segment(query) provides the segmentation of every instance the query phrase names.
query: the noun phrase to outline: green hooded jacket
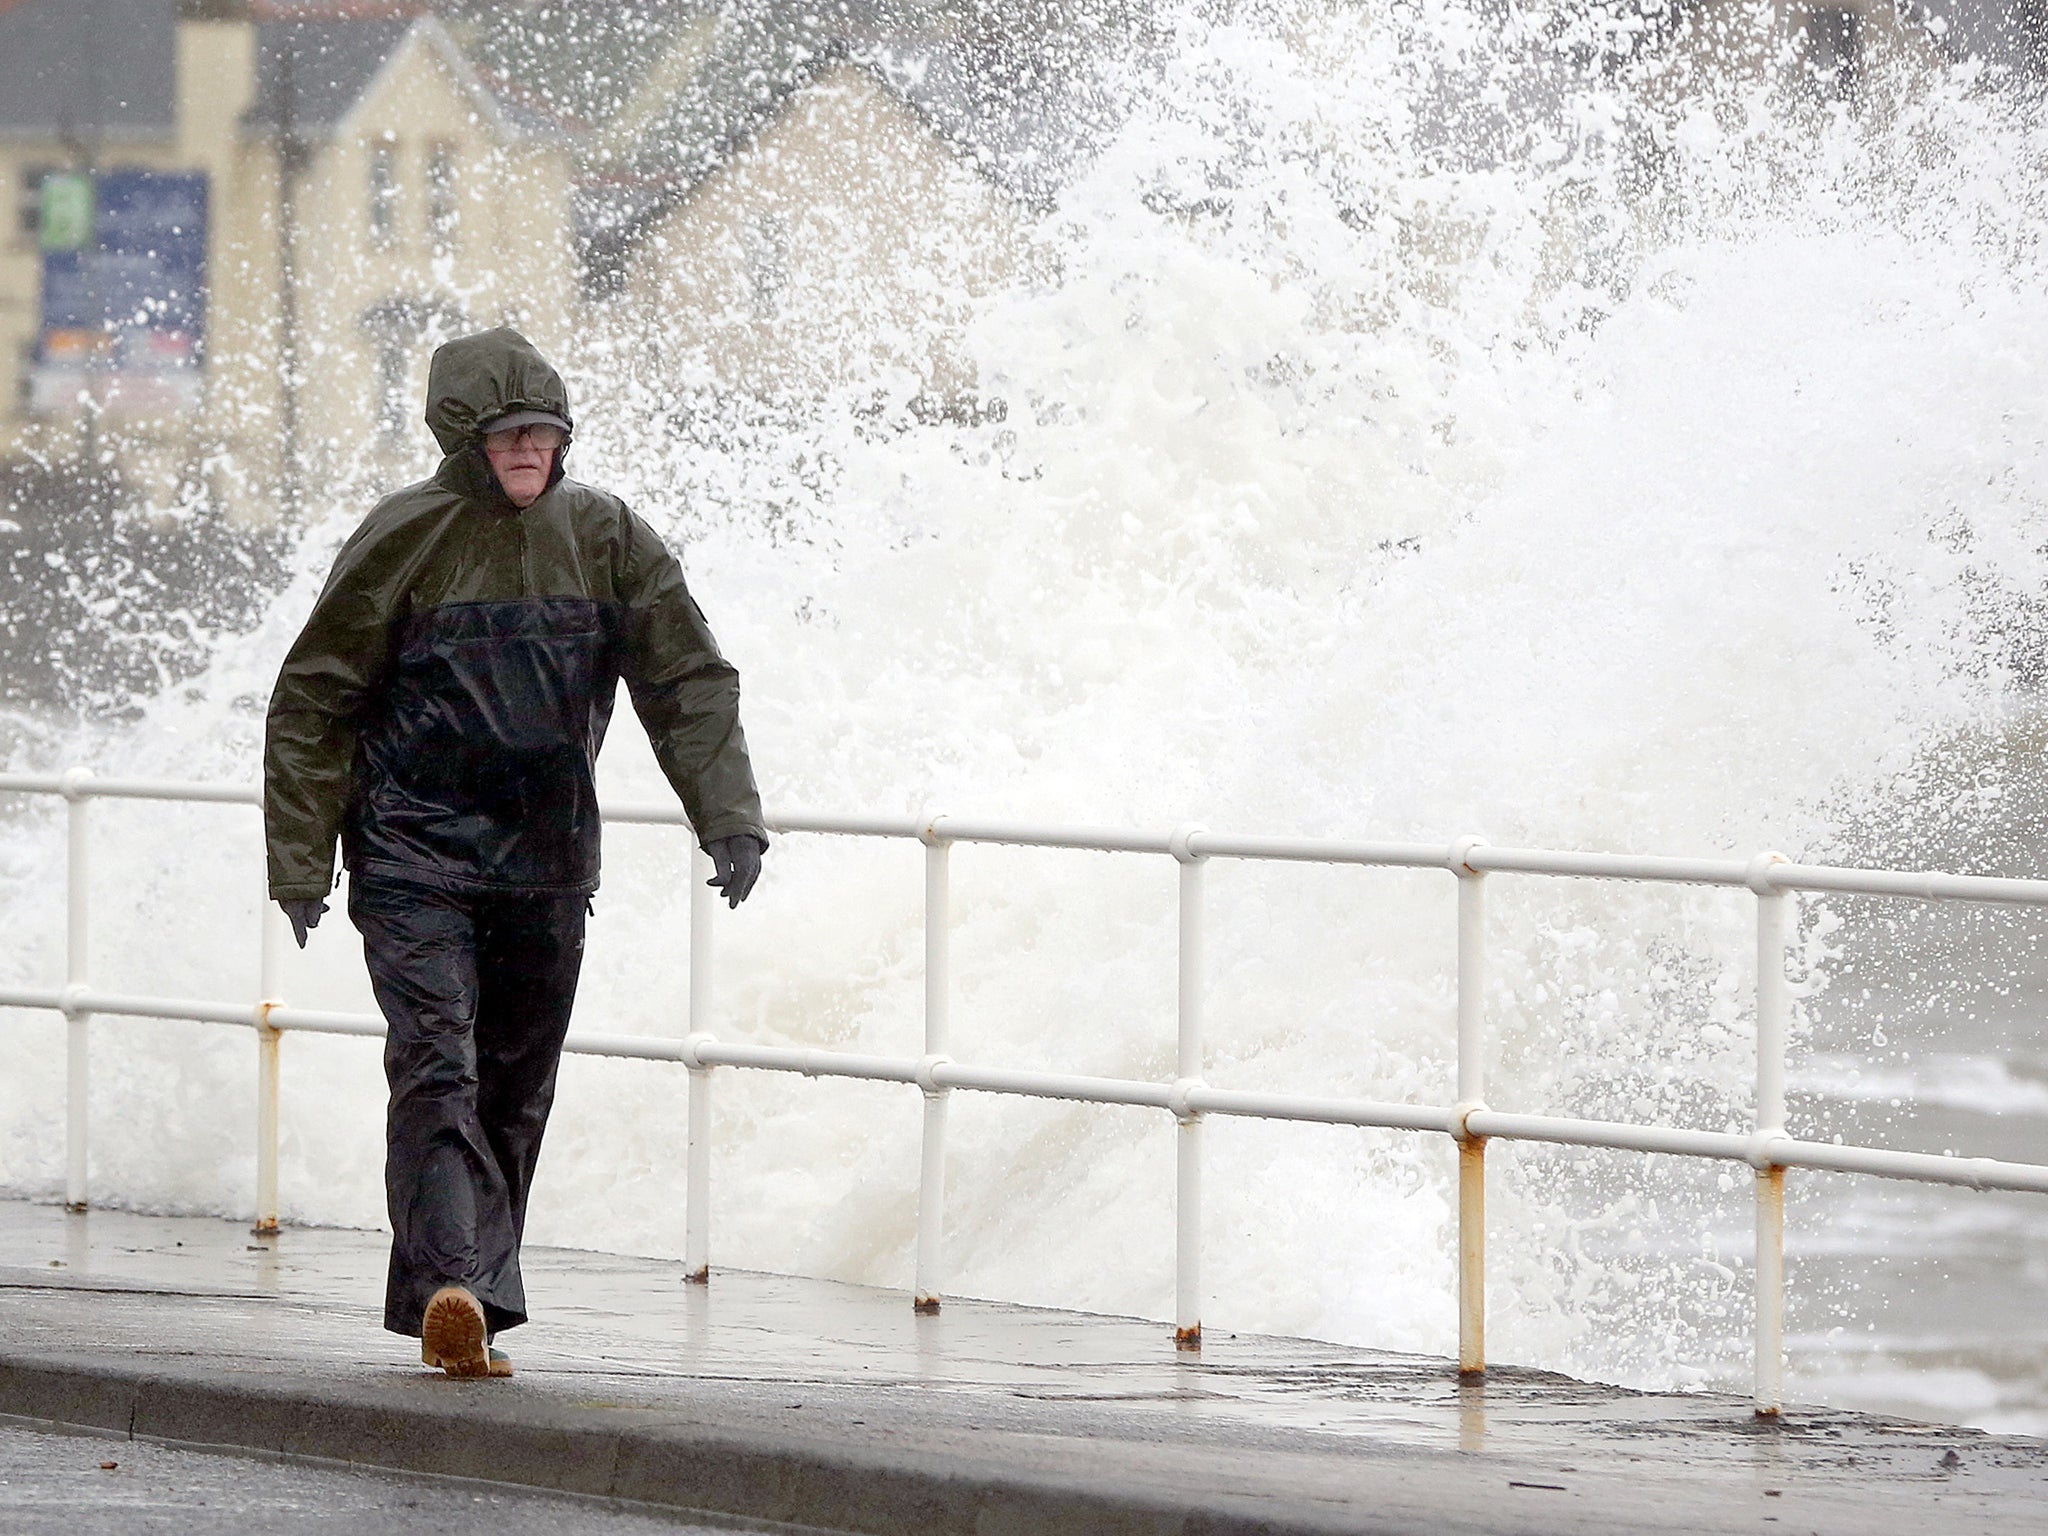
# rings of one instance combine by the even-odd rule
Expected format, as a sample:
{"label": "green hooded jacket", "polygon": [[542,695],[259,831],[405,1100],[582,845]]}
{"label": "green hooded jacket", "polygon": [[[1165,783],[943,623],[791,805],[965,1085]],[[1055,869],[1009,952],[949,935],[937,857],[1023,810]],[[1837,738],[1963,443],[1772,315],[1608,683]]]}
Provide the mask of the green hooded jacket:
{"label": "green hooded jacket", "polygon": [[701,844],[744,833],[768,842],[738,714],[738,673],[721,655],[674,558],[656,533],[612,495],[563,477],[559,452],[546,490],[523,510],[506,498],[483,452],[481,426],[516,410],[542,410],[572,420],[562,379],[518,332],[502,328],[447,343],[432,358],[426,418],[446,456],[432,477],[380,501],[343,546],[304,629],[286,657],[271,698],[266,733],[264,802],[270,895],[277,900],[320,897],[332,889],[337,838],[348,867],[460,890],[491,892],[591,892],[598,882],[600,828],[594,767],[621,679]]}

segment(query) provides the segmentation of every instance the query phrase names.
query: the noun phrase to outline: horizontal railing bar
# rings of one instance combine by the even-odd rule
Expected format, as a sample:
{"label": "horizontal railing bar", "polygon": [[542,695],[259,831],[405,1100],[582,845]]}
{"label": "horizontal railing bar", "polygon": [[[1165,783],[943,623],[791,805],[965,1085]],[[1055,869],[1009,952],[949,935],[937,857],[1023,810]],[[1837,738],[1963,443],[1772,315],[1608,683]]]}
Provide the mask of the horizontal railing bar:
{"label": "horizontal railing bar", "polygon": [[61,795],[66,791],[62,776],[46,774],[0,774],[0,792],[35,794]]}
{"label": "horizontal railing bar", "polygon": [[78,792],[82,798],[116,798],[258,805],[261,801],[261,791],[258,787],[193,783],[178,783],[131,778],[104,778],[94,777],[82,783]]}
{"label": "horizontal railing bar", "polygon": [[93,798],[97,797],[258,805],[261,801],[261,791],[257,786],[225,785],[198,781],[153,780],[140,778],[87,776],[68,783],[64,775],[0,773],[0,793],[24,793]]}
{"label": "horizontal railing bar", "polygon": [[939,1087],[1013,1095],[1144,1108],[1169,1108],[1172,1089],[1168,1084],[1026,1070],[974,1066],[950,1061],[935,1065],[930,1076]]}
{"label": "horizontal railing bar", "polygon": [[[1746,1162],[1761,1157],[1770,1164],[1988,1190],[2048,1193],[2048,1165],[1772,1137],[1760,1143],[1753,1135],[1476,1109],[1464,1117],[1464,1130],[1476,1137]],[[1186,1109],[1199,1113],[1457,1135],[1460,1112],[1452,1108],[1219,1088],[1193,1083],[1181,1091]],[[1176,1085],[935,1061],[928,1070],[935,1087],[1144,1108],[1175,1109]],[[700,1039],[694,1053],[703,1064],[917,1085],[926,1063],[916,1059]],[[67,1005],[88,1014],[253,1026],[258,1006],[83,991],[0,988],[0,1006],[63,1011]],[[567,1053],[673,1062],[689,1060],[690,1044],[667,1037],[577,1033],[564,1042]],[[386,1026],[374,1016],[274,1006],[266,1016],[278,1031],[380,1037]]]}
{"label": "horizontal railing bar", "polygon": [[676,1062],[684,1060],[684,1048],[681,1041],[669,1037],[579,1033],[570,1035],[564,1040],[564,1053],[629,1059]]}
{"label": "horizontal railing bar", "polygon": [[[927,827],[926,821],[910,816],[796,814],[767,816],[764,822],[771,832],[863,836],[915,840],[921,838]],[[689,827],[687,815],[679,804],[651,802],[620,802],[601,805],[603,819],[611,823]]]}
{"label": "horizontal railing bar", "polygon": [[1764,876],[1772,886],[1784,889],[1900,897],[1933,901],[1948,900],[2003,904],[2048,905],[2048,880],[1965,875],[1940,872],[1887,871],[1825,866],[1808,866],[1788,863],[1769,867]]}
{"label": "horizontal railing bar", "polygon": [[1867,1175],[1988,1190],[2048,1193],[2048,1166],[1980,1158],[1771,1137],[1761,1143],[1751,1134],[1655,1127],[1478,1110],[1467,1118],[1468,1133],[1483,1137],[1748,1162],[1760,1156],[1770,1165]]}
{"label": "horizontal railing bar", "polygon": [[1502,847],[1481,844],[1468,850],[1465,863],[1477,872],[1516,872],[1536,875],[1597,878],[1684,884],[1746,885],[1750,864],[1739,860],[1692,858]]}
{"label": "horizontal railing bar", "polygon": [[1822,1171],[1862,1174],[1926,1183],[1940,1183],[1982,1190],[2048,1193],[2048,1167],[1992,1159],[1912,1152],[1848,1145],[1798,1141],[1770,1143],[1769,1154],[1773,1163]]}
{"label": "horizontal railing bar", "polygon": [[812,1049],[765,1046],[727,1041],[702,1041],[696,1054],[703,1064],[797,1073],[809,1076],[844,1076],[866,1080],[915,1083],[919,1063],[915,1060],[861,1055]]}
{"label": "horizontal railing bar", "polygon": [[1674,1127],[1658,1127],[1481,1109],[1466,1117],[1466,1131],[1475,1137],[1533,1141],[1598,1148],[1730,1160],[1747,1160],[1755,1144],[1751,1135]]}
{"label": "horizontal railing bar", "polygon": [[968,842],[1089,851],[1171,854],[1173,833],[1101,826],[1013,823],[948,815],[934,819],[933,836],[946,842]]}
{"label": "horizontal railing bar", "polygon": [[770,831],[834,835],[867,836],[887,838],[920,839],[928,826],[927,820],[908,816],[856,815],[796,813],[788,815],[770,815],[766,819]]}
{"label": "horizontal railing bar", "polygon": [[[1758,865],[1736,859],[1692,858],[1477,845],[1469,846],[1198,832],[1188,833],[1180,851],[1199,857],[1435,869],[1726,886],[1761,885],[1768,889],[2048,906],[2048,880],[1782,863]],[[956,817],[838,815],[798,812],[767,818],[771,831],[985,843],[1112,852],[1176,854],[1176,833],[1124,828],[1017,823]],[[0,792],[255,805],[262,799],[259,788],[180,780],[0,773]],[[688,826],[680,805],[632,802],[604,805],[603,818],[619,823]]]}
{"label": "horizontal railing bar", "polygon": [[601,818],[608,823],[689,826],[687,815],[680,803],[640,802],[607,803],[600,804]]}
{"label": "horizontal railing bar", "polygon": [[113,994],[83,990],[72,994],[69,1001],[78,1011],[103,1015],[152,1018],[178,1022],[204,1022],[254,1028],[256,1005],[221,1004],[209,1001],[137,995]]}
{"label": "horizontal railing bar", "polygon": [[[923,836],[929,823],[922,819],[905,816],[800,814],[766,816],[765,827],[772,832],[862,836],[916,840]],[[687,815],[679,804],[630,802],[605,804],[600,808],[605,821],[623,824],[689,826]]]}
{"label": "horizontal railing bar", "polygon": [[1221,1115],[1452,1134],[1456,1133],[1457,1113],[1449,1108],[1336,1098],[1317,1098],[1278,1093],[1224,1089],[1202,1086],[1189,1089],[1185,1098],[1190,1110]]}
{"label": "horizontal railing bar", "polygon": [[1195,856],[1250,860],[1323,863],[1447,870],[1457,868],[1455,849],[1447,845],[1214,833],[1203,831],[1188,836],[1188,851]]}
{"label": "horizontal railing bar", "polygon": [[84,989],[38,989],[0,988],[0,1006],[160,1019],[177,1022],[205,1022],[254,1027],[256,1006],[218,1003],[200,1000],[103,993]]}
{"label": "horizontal railing bar", "polygon": [[383,1037],[387,1032],[385,1021],[380,1017],[274,1005],[267,1013],[268,1024],[281,1032],[315,1033],[361,1037]]}

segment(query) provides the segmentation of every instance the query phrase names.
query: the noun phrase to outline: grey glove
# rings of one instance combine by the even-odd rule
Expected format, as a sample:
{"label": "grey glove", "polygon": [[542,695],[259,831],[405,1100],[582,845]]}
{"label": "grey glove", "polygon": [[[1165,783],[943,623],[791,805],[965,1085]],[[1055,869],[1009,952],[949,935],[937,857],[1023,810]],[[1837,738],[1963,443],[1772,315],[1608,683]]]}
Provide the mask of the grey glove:
{"label": "grey glove", "polygon": [[290,921],[298,947],[305,949],[308,931],[318,926],[321,917],[328,910],[325,902],[317,898],[302,899],[281,899],[278,904]]}
{"label": "grey glove", "polygon": [[708,843],[705,850],[713,860],[716,872],[708,884],[723,894],[730,908],[736,909],[752,890],[760,874],[766,843],[752,834],[740,834]]}

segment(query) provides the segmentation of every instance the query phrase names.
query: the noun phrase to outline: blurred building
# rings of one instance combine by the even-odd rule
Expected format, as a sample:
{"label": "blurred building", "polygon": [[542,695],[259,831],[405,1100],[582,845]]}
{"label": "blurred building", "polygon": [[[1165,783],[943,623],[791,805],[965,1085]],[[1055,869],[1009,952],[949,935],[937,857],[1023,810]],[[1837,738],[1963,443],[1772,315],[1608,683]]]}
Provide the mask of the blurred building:
{"label": "blurred building", "polygon": [[592,309],[621,316],[625,332],[696,365],[727,386],[768,397],[872,385],[941,413],[972,407],[973,369],[958,347],[964,321],[974,302],[1012,282],[1030,260],[1031,211],[1047,200],[1055,154],[1042,100],[1004,100],[972,68],[986,53],[948,37],[921,36],[886,17],[764,11],[722,17],[705,38],[702,63],[668,98],[587,156],[579,189],[580,245]]}
{"label": "blurred building", "polygon": [[1588,0],[1605,6],[1624,22],[1615,36],[1634,36],[1639,48],[1660,50],[1681,67],[1669,73],[1679,88],[1708,75],[1742,75],[1784,88],[1789,98],[1852,100],[1879,79],[1910,90],[1917,70],[1971,59],[1993,67],[1998,85],[2037,81],[2048,75],[2048,0]]}
{"label": "blurred building", "polygon": [[1703,0],[1695,6],[1674,8],[1670,14],[1687,20],[1675,42],[1676,50],[1700,67],[1724,74],[1732,70],[1765,79],[1790,71],[1786,84],[1793,90],[1826,99],[1853,99],[1874,75],[1940,64],[1948,59],[1947,24],[1917,0],[1776,0],[1760,6],[1753,0]]}
{"label": "blurred building", "polygon": [[220,281],[207,432],[247,484],[306,497],[332,485],[388,484],[431,463],[431,443],[421,424],[426,359],[437,342],[486,325],[517,324],[544,348],[561,349],[573,334],[575,278],[567,239],[574,127],[508,82],[483,75],[440,20],[417,6],[308,5],[254,11],[254,87],[239,124],[242,171],[230,211],[245,259]]}
{"label": "blurred building", "polygon": [[159,499],[201,493],[255,519],[328,491],[391,483],[433,462],[420,417],[427,355],[442,338],[506,322],[566,357],[595,326],[632,336],[641,365],[689,367],[734,390],[815,390],[895,369],[948,399],[968,386],[949,341],[964,303],[1014,272],[1032,157],[1011,152],[957,60],[925,26],[786,23],[773,5],[738,14],[664,0],[554,5],[450,3],[437,11],[415,0],[17,0],[0,13],[0,163],[19,196],[13,239],[0,257],[0,452],[112,454]]}
{"label": "blurred building", "polygon": [[715,377],[764,396],[873,381],[915,382],[917,397],[941,409],[972,394],[974,372],[955,346],[972,303],[1011,282],[1026,257],[1024,210],[991,170],[956,153],[911,93],[878,67],[827,52],[781,80],[765,101],[746,101],[736,114],[746,126],[720,132],[735,148],[712,159],[683,159],[652,192],[633,237],[617,254],[620,309],[637,317],[633,333],[696,350]]}
{"label": "blurred building", "polygon": [[235,177],[236,122],[253,72],[248,29],[195,16],[183,20],[173,0],[19,0],[0,9],[0,174],[11,195],[7,234],[0,242],[0,454],[17,454],[81,435],[89,440],[118,427],[124,450],[170,481],[187,468],[188,426],[202,408],[209,275],[233,269],[239,256],[215,193]]}

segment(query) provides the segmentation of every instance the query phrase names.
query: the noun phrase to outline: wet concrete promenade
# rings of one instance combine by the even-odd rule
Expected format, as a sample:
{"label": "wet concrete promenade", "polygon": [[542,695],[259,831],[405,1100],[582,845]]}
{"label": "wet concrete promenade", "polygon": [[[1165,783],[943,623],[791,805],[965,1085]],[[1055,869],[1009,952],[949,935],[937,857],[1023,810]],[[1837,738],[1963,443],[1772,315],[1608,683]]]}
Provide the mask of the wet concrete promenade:
{"label": "wet concrete promenade", "polygon": [[2048,1532],[2048,1443],[1810,1409],[1761,1427],[1740,1398],[1625,1393],[1539,1372],[1496,1370],[1481,1387],[1461,1387],[1447,1362],[1290,1339],[1212,1334],[1200,1356],[1176,1355],[1161,1324],[961,1301],[918,1319],[901,1293],[739,1272],[687,1287],[676,1264],[560,1250],[529,1250],[528,1287],[537,1322],[506,1337],[519,1369],[512,1382],[456,1382],[422,1370],[402,1342],[377,1328],[385,1247],[377,1234],[298,1228],[259,1242],[241,1224],[0,1202],[0,1414],[122,1431],[164,1441],[520,1484],[689,1511],[862,1532],[1425,1532]]}

